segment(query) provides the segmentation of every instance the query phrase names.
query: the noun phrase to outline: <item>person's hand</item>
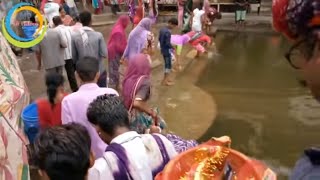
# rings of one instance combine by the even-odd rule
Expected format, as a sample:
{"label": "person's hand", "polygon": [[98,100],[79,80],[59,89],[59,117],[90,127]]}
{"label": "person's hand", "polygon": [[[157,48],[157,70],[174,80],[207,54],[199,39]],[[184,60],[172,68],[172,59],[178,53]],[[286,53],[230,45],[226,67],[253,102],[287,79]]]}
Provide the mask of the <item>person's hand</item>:
{"label": "person's hand", "polygon": [[151,112],[148,114],[151,116],[155,123],[156,126],[158,122],[158,117],[156,112],[155,111],[151,109]]}

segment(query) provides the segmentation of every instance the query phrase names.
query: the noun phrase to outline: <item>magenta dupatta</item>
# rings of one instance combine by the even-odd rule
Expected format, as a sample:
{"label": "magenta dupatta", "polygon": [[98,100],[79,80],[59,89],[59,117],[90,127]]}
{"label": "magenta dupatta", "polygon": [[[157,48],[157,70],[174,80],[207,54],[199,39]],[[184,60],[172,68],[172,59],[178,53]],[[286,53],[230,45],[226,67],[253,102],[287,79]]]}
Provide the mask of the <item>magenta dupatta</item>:
{"label": "magenta dupatta", "polygon": [[[140,53],[135,55],[130,58],[126,73],[123,82],[122,87],[123,85],[123,91],[122,93],[124,100],[125,105],[127,109],[129,109],[132,103],[132,99],[135,87],[136,85],[138,90],[139,88],[143,82],[144,81],[150,79],[151,67],[150,63],[148,59],[148,55]],[[140,77],[144,78],[137,84],[138,81]]]}
{"label": "magenta dupatta", "polygon": [[127,41],[126,34],[125,30],[128,25],[130,21],[129,17],[126,15],[121,15],[118,20],[114,26],[110,34],[110,35],[107,48],[108,52],[108,59],[110,60],[114,60],[118,54],[119,55],[122,56],[123,53],[127,45]]}

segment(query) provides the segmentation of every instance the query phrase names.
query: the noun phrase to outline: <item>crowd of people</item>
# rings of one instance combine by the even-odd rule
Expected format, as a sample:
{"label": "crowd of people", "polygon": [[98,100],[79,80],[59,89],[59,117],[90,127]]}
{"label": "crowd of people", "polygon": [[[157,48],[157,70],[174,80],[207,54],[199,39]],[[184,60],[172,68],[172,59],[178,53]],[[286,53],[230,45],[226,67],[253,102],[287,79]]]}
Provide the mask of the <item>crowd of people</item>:
{"label": "crowd of people", "polygon": [[[172,34],[172,30],[180,26],[177,18],[171,18],[166,25],[160,29],[158,39],[152,30],[152,26],[156,24],[158,11],[156,1],[151,1],[152,6],[148,8],[150,12],[148,16],[138,10],[146,8],[140,0],[137,7],[133,8],[135,14],[133,17],[126,15],[119,16],[109,35],[108,41],[105,41],[103,34],[92,29],[92,14],[88,11],[83,11],[77,16],[72,17],[70,11],[77,15],[77,10],[71,10],[72,7],[65,8],[52,0],[48,0],[44,6],[44,14],[49,23],[49,27],[44,38],[39,44],[32,48],[35,52],[39,70],[44,67],[46,73],[45,80],[47,91],[47,97],[36,99],[38,109],[40,130],[34,144],[34,151],[30,162],[40,169],[40,175],[49,179],[90,179],[94,180],[103,179],[153,179],[165,166],[168,162],[178,154],[198,145],[195,140],[186,140],[174,134],[165,133],[167,128],[164,119],[160,116],[157,108],[152,108],[148,102],[151,97],[151,64],[156,47],[155,42],[159,40],[159,47],[164,60],[164,77],[161,85],[168,86],[175,85],[170,75],[173,69],[181,71],[180,57],[183,46],[198,39],[205,34],[202,30],[205,11],[202,4],[194,8],[194,17],[189,20],[193,34]],[[198,41],[194,46],[198,51],[205,52],[205,45]],[[71,93],[65,90],[64,68],[68,78]],[[122,63],[125,68],[124,78],[120,78],[119,68]],[[131,21],[133,29],[127,37],[126,29]],[[230,141],[225,136],[220,141]],[[116,12],[118,7],[114,6]]]}
{"label": "crowd of people", "polygon": [[[159,114],[158,110],[151,108],[147,101],[151,98],[151,68],[152,56],[156,48],[155,41],[159,40],[159,47],[164,60],[164,78],[161,85],[170,86],[175,84],[169,75],[173,68],[177,71],[181,70],[181,52],[184,45],[189,43],[197,50],[198,54],[207,52],[206,46],[212,43],[211,38],[205,35],[206,28],[210,26],[214,19],[221,18],[221,14],[208,6],[208,2],[196,4],[191,0],[178,2],[179,11],[178,18],[171,18],[166,26],[160,29],[158,40],[152,31],[152,27],[156,22],[158,13],[156,1],[151,1],[149,8],[149,17],[144,14],[144,5],[142,1],[129,3],[129,16],[123,15],[119,17],[110,34],[107,43],[101,33],[92,29],[92,14],[87,11],[81,12],[77,17],[77,11],[68,3],[68,11],[62,6],[56,6],[52,0],[48,0],[43,9],[50,26],[43,41],[33,49],[35,50],[39,69],[43,66],[46,71],[45,81],[47,89],[47,98],[41,98],[36,101],[38,107],[40,131],[35,141],[32,161],[39,170],[40,175],[48,179],[87,179],[91,180],[108,179],[153,179],[158,173],[162,171],[166,164],[178,154],[198,145],[196,141],[183,139],[176,135],[165,133],[166,124]],[[318,62],[318,33],[317,29],[319,25],[318,7],[312,3],[302,3],[299,11],[294,7],[288,6],[287,16],[282,14],[274,16],[277,29],[293,39],[300,41],[292,47],[287,56],[290,63],[296,68],[302,68],[308,84],[316,98],[319,99]],[[309,176],[304,169],[307,163],[311,175],[319,165],[319,149],[312,148],[305,151],[303,159],[299,161],[293,174],[293,178]],[[244,8],[245,2],[238,3],[239,9],[236,20],[241,24],[245,18]],[[298,67],[292,63],[294,49],[301,51],[301,62]],[[63,67],[66,72],[72,93],[68,93],[64,89]],[[122,63],[125,67],[125,73],[122,82],[120,77],[119,68]],[[170,34],[174,28],[180,28],[184,34]],[[126,29],[131,21],[133,29],[127,38]],[[113,2],[113,11],[118,11],[117,2]],[[287,26],[282,25],[286,16]],[[54,12],[48,11],[48,3]],[[224,136],[220,141],[229,141]],[[69,16],[71,10],[76,16]],[[107,69],[105,59],[109,59]],[[284,8],[279,5],[273,8]],[[174,68],[172,63],[175,58]]]}

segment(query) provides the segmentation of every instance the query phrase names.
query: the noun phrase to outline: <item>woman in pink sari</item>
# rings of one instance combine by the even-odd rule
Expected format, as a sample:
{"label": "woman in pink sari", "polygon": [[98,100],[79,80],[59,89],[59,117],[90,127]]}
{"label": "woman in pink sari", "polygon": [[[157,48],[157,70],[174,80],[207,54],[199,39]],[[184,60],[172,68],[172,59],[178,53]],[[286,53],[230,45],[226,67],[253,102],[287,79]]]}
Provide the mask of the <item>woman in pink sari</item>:
{"label": "woman in pink sari", "polygon": [[[123,87],[122,94],[124,99],[124,103],[130,114],[130,129],[139,133],[139,134],[150,133],[159,133],[166,126],[164,120],[158,115],[158,111],[152,109],[148,102],[151,97],[151,66],[147,55],[141,53],[133,56],[130,59],[125,77],[123,81]],[[165,135],[168,139],[174,146],[177,152],[182,152],[190,148],[197,146],[199,144],[193,140],[185,140],[178,136],[173,134],[167,134]],[[157,128],[154,128],[156,124]]]}
{"label": "woman in pink sari", "polygon": [[110,86],[119,90],[119,72],[120,60],[127,45],[127,39],[125,30],[128,25],[130,21],[129,17],[126,15],[121,15],[118,20],[114,26],[111,32],[108,43],[108,57],[109,65],[108,63],[109,69],[109,81],[110,79],[109,85],[112,85]]}
{"label": "woman in pink sari", "polygon": [[124,99],[124,103],[126,107],[131,115],[132,119],[131,118],[130,126],[131,130],[136,131],[141,134],[145,133],[156,122],[152,122],[157,118],[157,112],[152,109],[148,104],[148,100],[150,99],[151,93],[151,82],[150,78],[151,74],[151,65],[148,59],[148,55],[140,53],[130,57],[127,70],[123,81],[122,88],[122,94]]}
{"label": "woman in pink sari", "polygon": [[178,15],[177,20],[178,18],[178,27],[181,28],[182,28],[183,24],[183,19],[184,5],[184,1],[182,0],[177,0],[178,10]]}

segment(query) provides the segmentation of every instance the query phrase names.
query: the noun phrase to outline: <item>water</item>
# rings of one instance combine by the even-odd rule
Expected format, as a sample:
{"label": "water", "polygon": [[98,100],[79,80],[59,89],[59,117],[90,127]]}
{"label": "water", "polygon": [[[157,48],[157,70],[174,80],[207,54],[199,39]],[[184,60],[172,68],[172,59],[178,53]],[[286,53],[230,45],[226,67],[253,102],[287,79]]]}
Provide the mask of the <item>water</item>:
{"label": "water", "polygon": [[198,81],[197,86],[209,93],[216,101],[218,108],[218,116],[214,123],[199,140],[204,141],[213,136],[229,135],[232,139],[232,147],[250,156],[264,161],[274,170],[280,175],[279,179],[286,179],[294,164],[301,154],[304,148],[319,143],[320,112],[318,110],[320,107],[318,103],[310,97],[310,93],[297,82],[299,78],[299,72],[291,68],[283,56],[286,50],[289,46],[281,37],[273,35],[254,34],[218,34],[215,41],[221,55],[218,62],[212,61],[205,70]]}

